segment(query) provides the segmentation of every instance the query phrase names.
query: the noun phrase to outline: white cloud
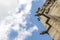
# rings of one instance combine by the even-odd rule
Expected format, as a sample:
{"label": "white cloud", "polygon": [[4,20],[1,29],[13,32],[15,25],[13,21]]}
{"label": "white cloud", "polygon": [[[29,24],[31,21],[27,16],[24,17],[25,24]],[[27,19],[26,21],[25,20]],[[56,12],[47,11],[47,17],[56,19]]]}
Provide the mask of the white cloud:
{"label": "white cloud", "polygon": [[9,16],[8,11],[15,11],[15,9],[17,6],[17,0],[0,0],[0,20],[1,20],[7,16],[8,14]]}
{"label": "white cloud", "polygon": [[14,39],[16,40],[25,40],[25,38],[28,38],[26,37],[31,36],[33,31],[38,30],[37,26],[34,26],[29,29],[28,30],[24,29],[18,32],[19,33],[17,37],[17,38]]}
{"label": "white cloud", "polygon": [[[8,12],[8,11],[5,12],[5,9],[3,14],[0,14],[3,15],[2,17],[4,16],[3,14],[6,13],[6,17],[4,17],[4,19],[2,19],[2,21],[0,22],[0,40],[8,40],[8,35],[9,34],[11,29],[12,29],[18,32],[18,36],[15,38],[15,40],[24,40],[26,37],[31,36],[33,31],[38,30],[38,29],[36,25],[31,28],[27,30],[26,30],[26,25],[28,23],[26,18],[27,18],[27,15],[29,15],[30,14],[30,11],[32,6],[32,0],[19,0],[18,6],[17,6],[17,10],[14,9],[13,11],[12,11],[9,9],[10,10],[9,15],[7,16],[8,13],[6,13],[6,12]],[[19,14],[17,10],[19,10],[18,8],[21,7],[21,5],[26,5],[25,8]],[[8,8],[10,8],[7,3],[3,5],[7,5],[5,8],[7,8],[8,5]],[[12,2],[12,0],[9,1],[9,4],[10,4],[10,2],[12,2],[11,4],[15,4]],[[19,23],[20,25],[23,25],[22,27],[21,26],[19,26]],[[25,26],[23,29],[23,26]],[[12,7],[13,8],[14,6]],[[3,10],[3,8],[2,9]],[[14,11],[14,10],[16,10]],[[7,1],[7,0],[6,0]],[[3,2],[3,1],[2,1]],[[15,7],[16,8],[16,7]]]}

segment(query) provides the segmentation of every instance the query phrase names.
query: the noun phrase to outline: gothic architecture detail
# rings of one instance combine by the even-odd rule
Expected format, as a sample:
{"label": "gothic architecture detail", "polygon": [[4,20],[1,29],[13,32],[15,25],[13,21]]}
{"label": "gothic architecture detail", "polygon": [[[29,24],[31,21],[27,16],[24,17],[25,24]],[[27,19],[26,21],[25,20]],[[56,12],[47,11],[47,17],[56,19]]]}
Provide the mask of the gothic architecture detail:
{"label": "gothic architecture detail", "polygon": [[40,33],[41,35],[46,34],[50,35],[52,38],[52,40],[60,40],[59,36],[60,38],[60,0],[46,0],[46,1],[42,8],[38,8],[38,11],[36,13],[38,14],[34,15],[39,17],[38,20],[42,22],[42,23],[46,28],[46,30]]}

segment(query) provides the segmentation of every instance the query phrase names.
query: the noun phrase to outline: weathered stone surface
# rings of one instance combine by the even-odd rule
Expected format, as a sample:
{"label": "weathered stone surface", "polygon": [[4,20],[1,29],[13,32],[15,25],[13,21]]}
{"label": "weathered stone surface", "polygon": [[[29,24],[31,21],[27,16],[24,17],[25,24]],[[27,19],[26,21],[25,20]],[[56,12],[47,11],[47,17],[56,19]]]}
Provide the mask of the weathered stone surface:
{"label": "weathered stone surface", "polygon": [[44,34],[48,32],[49,34],[52,38],[52,39],[56,40],[60,40],[60,0],[46,0],[46,1],[42,8],[39,10],[38,11],[36,15],[36,17],[37,15],[44,26],[45,26],[47,30],[45,30],[47,31],[41,34]]}

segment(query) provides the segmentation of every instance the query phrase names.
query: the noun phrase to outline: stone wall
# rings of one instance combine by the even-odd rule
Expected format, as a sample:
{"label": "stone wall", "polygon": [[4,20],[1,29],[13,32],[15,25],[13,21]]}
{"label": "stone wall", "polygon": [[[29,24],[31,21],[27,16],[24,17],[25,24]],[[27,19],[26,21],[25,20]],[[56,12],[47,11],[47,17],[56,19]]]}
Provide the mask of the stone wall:
{"label": "stone wall", "polygon": [[47,33],[49,35],[52,37],[52,40],[60,40],[60,0],[46,0],[46,1],[42,8],[38,8],[37,14],[34,16],[38,16],[40,18],[38,18],[46,28],[47,29],[39,34],[43,34],[42,35]]}

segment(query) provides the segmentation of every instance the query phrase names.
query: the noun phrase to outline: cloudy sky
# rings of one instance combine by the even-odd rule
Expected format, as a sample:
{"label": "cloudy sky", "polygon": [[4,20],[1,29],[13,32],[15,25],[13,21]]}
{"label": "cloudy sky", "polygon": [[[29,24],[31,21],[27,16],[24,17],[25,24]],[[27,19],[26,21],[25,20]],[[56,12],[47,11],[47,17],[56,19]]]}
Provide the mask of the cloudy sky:
{"label": "cloudy sky", "polygon": [[35,15],[37,10],[38,10],[38,7],[42,7],[45,1],[46,0],[0,0],[0,40],[52,40],[50,36],[46,34],[44,35],[40,35],[40,32],[44,30],[45,30],[45,28],[42,24],[42,23],[38,21],[36,16],[33,15]]}

